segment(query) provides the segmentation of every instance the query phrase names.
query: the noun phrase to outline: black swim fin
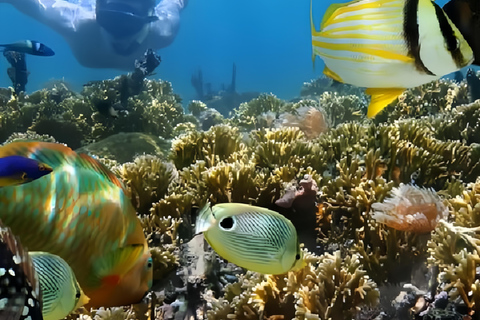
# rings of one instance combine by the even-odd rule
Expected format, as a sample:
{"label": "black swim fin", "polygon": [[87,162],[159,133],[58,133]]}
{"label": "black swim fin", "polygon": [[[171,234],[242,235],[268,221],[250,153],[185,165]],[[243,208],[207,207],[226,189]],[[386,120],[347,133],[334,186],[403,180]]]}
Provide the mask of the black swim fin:
{"label": "black swim fin", "polygon": [[473,51],[475,60],[472,64],[480,66],[480,0],[451,0],[443,6],[443,9],[449,18],[457,27]]}

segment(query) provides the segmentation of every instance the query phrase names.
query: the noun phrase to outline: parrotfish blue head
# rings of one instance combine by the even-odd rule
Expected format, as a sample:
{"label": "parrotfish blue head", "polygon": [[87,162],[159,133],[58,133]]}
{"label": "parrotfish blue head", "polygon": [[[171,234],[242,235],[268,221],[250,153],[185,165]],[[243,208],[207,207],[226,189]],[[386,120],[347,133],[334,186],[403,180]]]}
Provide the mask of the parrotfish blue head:
{"label": "parrotfish blue head", "polygon": [[40,178],[52,172],[52,168],[46,164],[40,162],[36,160],[26,157],[14,155],[0,158],[0,186],[16,185],[26,183]]}
{"label": "parrotfish blue head", "polygon": [[13,51],[32,55],[41,56],[52,56],[55,54],[53,50],[44,44],[37,41],[29,40],[20,41],[15,43],[7,44],[0,44],[0,47],[4,47],[3,51]]}

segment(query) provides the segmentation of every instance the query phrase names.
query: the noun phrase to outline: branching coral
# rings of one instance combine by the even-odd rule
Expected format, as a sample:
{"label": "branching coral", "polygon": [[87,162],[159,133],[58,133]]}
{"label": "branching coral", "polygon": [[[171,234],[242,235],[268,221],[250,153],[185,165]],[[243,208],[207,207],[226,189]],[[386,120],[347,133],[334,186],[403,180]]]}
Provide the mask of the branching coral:
{"label": "branching coral", "polygon": [[480,311],[480,281],[478,277],[477,271],[480,266],[480,231],[479,227],[473,228],[458,227],[442,220],[432,235],[432,239],[428,242],[430,255],[429,261],[431,265],[438,265],[440,269],[439,279],[441,283],[442,290],[447,291],[452,300],[460,297],[470,310],[474,310],[477,315]]}
{"label": "branching coral", "polygon": [[172,151],[170,157],[178,169],[186,167],[200,160],[204,160],[209,168],[218,162],[226,159],[235,152],[238,152],[244,149],[244,145],[241,141],[241,137],[237,128],[226,125],[219,125],[213,127],[207,132],[192,131],[180,136],[172,142]]}
{"label": "branching coral", "polygon": [[178,174],[173,164],[165,162],[157,156],[149,155],[145,155],[135,158],[133,162],[126,163],[113,169],[113,172],[121,177],[133,194],[132,201],[138,212],[143,215],[148,213],[153,203],[157,202],[167,194],[168,188],[171,182],[176,178]]}
{"label": "branching coral", "polygon": [[374,305],[378,302],[379,293],[374,282],[370,280],[363,269],[356,255],[343,257],[337,252],[333,255],[328,254],[319,257],[310,254],[306,255],[306,266],[298,271],[279,276],[263,276],[250,272],[240,277],[238,283],[227,285],[224,297],[217,299],[209,297],[212,310],[208,312],[208,319],[224,319],[228,318],[237,319],[290,319],[294,317],[299,320],[310,319],[352,319],[356,313],[358,307],[363,304]]}

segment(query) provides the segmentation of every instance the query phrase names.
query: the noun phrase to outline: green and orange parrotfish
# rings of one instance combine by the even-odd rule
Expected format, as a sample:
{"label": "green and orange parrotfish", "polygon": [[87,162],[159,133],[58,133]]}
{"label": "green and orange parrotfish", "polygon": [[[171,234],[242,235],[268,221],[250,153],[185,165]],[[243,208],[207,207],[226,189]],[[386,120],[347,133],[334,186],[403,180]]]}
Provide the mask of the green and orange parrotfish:
{"label": "green and orange parrotfish", "polygon": [[34,251],[43,251],[58,255],[70,265],[83,291],[90,298],[89,307],[105,307],[125,305],[139,302],[152,285],[152,260],[141,224],[129,197],[123,185],[113,173],[96,160],[84,154],[78,154],[62,144],[39,142],[14,142],[0,147],[0,157],[19,155],[47,164],[53,169],[51,173],[25,184],[0,188],[0,219],[19,237],[23,245]]}
{"label": "green and orange parrotfish", "polygon": [[26,157],[14,155],[0,158],[0,187],[5,186],[27,183],[48,174],[52,171],[52,168],[47,165]]}

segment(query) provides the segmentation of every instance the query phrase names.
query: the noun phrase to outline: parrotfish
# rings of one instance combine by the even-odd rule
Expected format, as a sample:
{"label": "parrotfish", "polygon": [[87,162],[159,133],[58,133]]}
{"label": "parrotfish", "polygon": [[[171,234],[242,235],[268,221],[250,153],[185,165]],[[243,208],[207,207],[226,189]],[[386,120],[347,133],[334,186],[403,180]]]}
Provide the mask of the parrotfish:
{"label": "parrotfish", "polygon": [[5,227],[0,222],[0,319],[5,320],[42,320],[42,310],[39,280],[33,264],[27,252],[23,247],[18,239],[13,234],[10,229]]}
{"label": "parrotfish", "polygon": [[69,315],[71,312],[88,303],[89,298],[85,296],[77,281],[72,269],[63,259],[58,256],[44,252],[30,252],[29,255],[33,262],[34,268],[38,275],[42,297],[42,314],[44,320],[57,320],[62,319]]}
{"label": "parrotfish", "polygon": [[406,88],[413,88],[437,79],[471,64],[474,60],[474,54],[471,47],[457,27],[434,1],[428,0],[355,0],[347,3],[333,4],[327,9],[320,26],[320,32],[315,29],[311,3],[310,14],[313,53],[312,60],[318,55],[325,63],[324,74],[337,81],[367,88],[366,93],[372,96],[367,115],[371,118],[396,99]]}
{"label": "parrotfish", "polygon": [[44,44],[37,41],[29,40],[21,41],[9,44],[0,44],[0,47],[4,47],[3,51],[13,51],[32,55],[41,56],[52,56],[55,54],[53,50]]}
{"label": "parrotfish", "polygon": [[84,154],[78,154],[62,144],[39,142],[13,142],[0,148],[0,157],[15,155],[24,156],[49,165],[54,170],[48,175],[23,185],[0,187],[0,217],[30,250],[48,252],[59,256],[71,266],[82,289],[90,299],[89,306],[93,307],[126,305],[139,302],[149,289],[152,282],[152,260],[143,230],[130,198],[123,185],[116,176],[98,161]]}
{"label": "parrotfish", "polygon": [[4,186],[21,184],[26,183],[39,178],[51,172],[52,168],[47,165],[30,158],[14,155],[0,158],[0,187]]}
{"label": "parrotfish", "polygon": [[300,248],[296,230],[291,221],[278,213],[265,208],[239,203],[230,203],[218,204],[212,207],[208,203],[198,214],[195,230],[197,234],[202,233],[209,244],[221,257],[243,268],[265,274],[282,274],[292,270],[300,269],[304,265],[303,254]]}

